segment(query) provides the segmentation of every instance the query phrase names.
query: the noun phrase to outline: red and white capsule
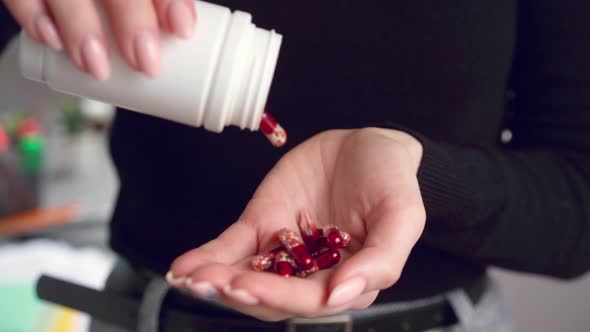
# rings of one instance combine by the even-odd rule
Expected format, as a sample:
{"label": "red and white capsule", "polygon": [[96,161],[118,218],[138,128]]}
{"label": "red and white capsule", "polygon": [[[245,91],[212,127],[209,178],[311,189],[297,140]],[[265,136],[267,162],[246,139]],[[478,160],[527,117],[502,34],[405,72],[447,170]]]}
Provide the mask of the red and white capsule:
{"label": "red and white capsule", "polygon": [[275,254],[275,255],[279,253],[281,251],[282,251],[286,250],[284,246],[281,245],[277,247],[272,250],[271,253]]}
{"label": "red and white capsule", "polygon": [[306,247],[304,242],[298,234],[293,231],[287,228],[283,228],[279,231],[278,236],[279,240],[284,247],[294,260],[298,267],[300,269],[304,271],[313,270],[315,265],[313,259],[311,255]]}
{"label": "red and white capsule", "polygon": [[280,251],[275,257],[275,264],[274,268],[275,272],[281,276],[289,277],[295,275],[296,269],[296,265],[292,257],[288,253],[287,251]]}
{"label": "red and white capsule", "polygon": [[317,228],[315,224],[312,220],[307,210],[302,210],[299,215],[298,222],[298,227],[304,242],[307,247],[309,252],[313,253],[317,252],[320,248],[321,243],[320,239],[322,235],[322,230]]}
{"label": "red and white capsule", "polygon": [[281,147],[285,145],[287,141],[287,134],[283,127],[268,113],[265,111],[262,116],[260,125],[260,129],[274,147]]}
{"label": "red and white capsule", "polygon": [[324,243],[330,250],[335,251],[339,250],[341,248],[346,247],[350,243],[351,239],[350,234],[346,232],[339,230],[337,226],[333,225],[329,225],[322,228],[324,240],[323,238]]}
{"label": "red and white capsule", "polygon": [[256,271],[265,271],[270,270],[273,266],[275,258],[275,253],[271,252],[263,254],[257,256],[252,260],[251,264],[252,268]]}
{"label": "red and white capsule", "polygon": [[338,264],[341,258],[339,251],[325,250],[315,259],[315,263],[319,270],[323,270],[328,269]]}

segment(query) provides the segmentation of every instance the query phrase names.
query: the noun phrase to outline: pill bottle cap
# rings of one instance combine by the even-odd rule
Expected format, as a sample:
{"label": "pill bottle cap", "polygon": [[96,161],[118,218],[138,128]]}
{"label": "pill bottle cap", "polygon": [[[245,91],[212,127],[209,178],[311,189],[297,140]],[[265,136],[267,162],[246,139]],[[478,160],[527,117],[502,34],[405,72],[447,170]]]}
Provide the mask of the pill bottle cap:
{"label": "pill bottle cap", "polygon": [[266,104],[277,63],[278,56],[282,42],[282,36],[273,30],[266,30],[258,28],[251,22],[252,16],[247,13],[236,11],[232,16],[226,35],[224,45],[219,57],[216,74],[213,80],[208,104],[203,116],[203,124],[207,130],[220,133],[226,127],[231,125],[254,131],[258,130]]}

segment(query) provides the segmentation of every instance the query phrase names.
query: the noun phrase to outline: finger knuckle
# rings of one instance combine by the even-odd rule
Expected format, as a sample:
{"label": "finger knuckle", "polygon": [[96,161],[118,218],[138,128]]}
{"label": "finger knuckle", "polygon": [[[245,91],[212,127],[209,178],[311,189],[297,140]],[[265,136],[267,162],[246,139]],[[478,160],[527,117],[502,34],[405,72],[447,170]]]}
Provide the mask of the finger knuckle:
{"label": "finger knuckle", "polygon": [[424,204],[419,204],[417,208],[416,207],[417,218],[422,221],[425,221],[427,217],[426,209],[425,208]]}
{"label": "finger knuckle", "polygon": [[380,134],[381,130],[381,129],[370,127],[366,127],[368,128],[363,128],[356,130],[349,136],[349,140],[352,142],[359,142],[369,138],[376,137],[374,136]]}
{"label": "finger knuckle", "polygon": [[382,132],[383,129],[378,128],[374,127],[364,127],[366,128],[362,128],[356,131],[356,135],[357,135],[360,137],[367,136],[371,136]]}
{"label": "finger knuckle", "polygon": [[419,235],[422,231],[425,223],[426,217],[426,212],[424,206],[421,202],[416,202],[410,201],[405,203],[400,207],[397,208],[396,216],[396,220],[405,223],[406,226],[414,228]]}
{"label": "finger knuckle", "polygon": [[255,230],[257,229],[257,224],[258,222],[256,218],[246,217],[242,217],[244,218],[240,218],[237,222],[239,227],[240,226],[246,228],[246,229]]}
{"label": "finger knuckle", "polygon": [[413,218],[414,224],[419,227],[415,227],[416,233],[415,235],[418,237],[421,235],[424,229],[427,217],[425,208],[423,204],[418,204],[414,209],[414,213],[415,217]]}
{"label": "finger knuckle", "polygon": [[390,268],[385,271],[384,276],[384,283],[386,287],[384,288],[388,288],[392,286],[398,282],[401,276],[401,272],[396,268]]}

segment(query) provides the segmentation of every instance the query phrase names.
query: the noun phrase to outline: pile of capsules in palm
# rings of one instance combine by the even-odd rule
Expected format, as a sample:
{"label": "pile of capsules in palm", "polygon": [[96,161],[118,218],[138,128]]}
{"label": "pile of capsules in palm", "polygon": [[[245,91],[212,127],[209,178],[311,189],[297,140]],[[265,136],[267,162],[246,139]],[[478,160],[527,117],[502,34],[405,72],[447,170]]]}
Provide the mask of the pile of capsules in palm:
{"label": "pile of capsules in palm", "polygon": [[278,231],[276,235],[277,240],[280,242],[280,246],[267,253],[256,256],[252,261],[252,268],[256,271],[265,271],[277,273],[279,275],[287,277],[295,276],[304,278],[318,271],[328,269],[338,264],[341,258],[340,249],[346,247],[350,242],[351,238],[348,233],[340,230],[334,225],[329,225],[318,228],[311,219],[307,211],[302,211],[299,216],[298,221],[298,226],[300,234],[287,228],[283,228]]}

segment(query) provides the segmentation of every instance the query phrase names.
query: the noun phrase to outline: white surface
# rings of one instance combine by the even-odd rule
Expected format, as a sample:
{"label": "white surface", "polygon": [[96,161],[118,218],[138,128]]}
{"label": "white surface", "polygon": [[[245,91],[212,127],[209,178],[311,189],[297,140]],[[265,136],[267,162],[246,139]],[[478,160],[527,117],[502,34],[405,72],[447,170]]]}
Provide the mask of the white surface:
{"label": "white surface", "polygon": [[80,108],[85,118],[95,122],[106,124],[111,123],[114,116],[115,110],[114,106],[93,100],[87,99],[81,100]]}
{"label": "white surface", "polygon": [[0,246],[0,283],[21,283],[36,280],[42,274],[46,274],[97,289],[102,288],[114,261],[114,257],[110,253],[93,248],[73,248],[66,244],[47,240],[34,240],[20,244],[11,244]]}
{"label": "white surface", "polygon": [[[199,14],[198,25],[193,36],[187,39],[181,39],[163,32],[160,39],[162,62],[162,69],[159,78],[151,79],[129,67],[118,51],[111,52],[112,75],[108,81],[100,82],[75,67],[65,53],[42,47],[25,33],[21,33],[20,53],[24,71],[27,77],[41,80],[54,90],[88,98],[147,114],[198,127],[203,126],[210,131],[221,132],[224,127],[232,124],[253,130],[257,130],[267,98],[282,38],[277,33],[256,28],[251,22],[251,15],[241,12],[232,13],[227,8],[196,0],[195,4]],[[109,35],[110,50],[117,50],[116,41]]]}
{"label": "white surface", "polygon": [[[112,212],[118,189],[118,180],[108,152],[107,137],[102,133],[91,131],[85,131],[74,140],[62,140],[58,138],[48,142],[48,150],[53,150],[46,154],[46,166],[48,170],[42,180],[41,199],[41,204],[46,207],[57,206],[67,202],[75,202],[81,209],[81,214],[76,220],[102,221],[109,221]],[[51,169],[66,168],[67,173],[61,175]]]}
{"label": "white surface", "polygon": [[571,281],[565,281],[509,272],[500,270],[493,270],[493,276],[499,283],[504,296],[512,308],[518,332],[543,332],[547,331],[572,332],[581,332],[590,331],[590,275]]}
{"label": "white surface", "polygon": [[[50,207],[73,201],[79,203],[83,214],[81,218],[87,220],[109,220],[118,188],[118,181],[108,153],[107,144],[107,138],[102,134],[94,132],[85,132],[75,140],[69,140],[58,133],[50,132],[47,144],[46,164],[44,172],[43,185],[41,196],[41,204],[46,207]],[[23,78],[18,65],[18,40],[14,40],[0,59],[0,113],[11,111],[27,111],[46,119],[54,119],[57,113],[57,104],[63,96],[50,90],[46,86]],[[65,176],[58,174],[58,169],[65,170],[69,173]]]}
{"label": "white surface", "polygon": [[[0,246],[0,283],[5,284],[15,283],[19,284],[28,283],[34,283],[43,274],[48,275],[96,289],[102,289],[115,260],[113,254],[93,248],[75,248],[63,243],[46,240],[35,240],[24,243]],[[82,314],[74,321],[77,327],[76,331],[86,331],[91,318],[86,314]]]}

